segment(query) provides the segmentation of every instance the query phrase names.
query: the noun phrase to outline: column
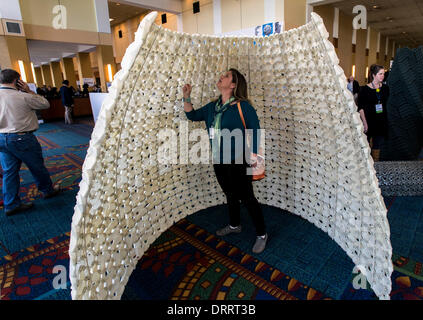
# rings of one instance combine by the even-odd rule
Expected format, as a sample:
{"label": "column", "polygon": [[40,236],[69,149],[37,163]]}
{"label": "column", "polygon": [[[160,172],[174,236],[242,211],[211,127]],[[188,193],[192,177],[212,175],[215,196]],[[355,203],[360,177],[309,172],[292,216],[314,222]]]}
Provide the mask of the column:
{"label": "column", "polygon": [[333,30],[333,34],[332,32],[333,39],[332,41],[337,55],[339,55],[338,43],[339,39],[339,8],[334,8],[334,15]]}
{"label": "column", "polygon": [[77,66],[80,83],[80,88],[82,91],[84,82],[84,78],[94,78],[94,76],[91,65],[90,57],[89,53],[88,53],[81,52],[77,54]]}
{"label": "column", "polygon": [[264,0],[264,21],[265,23],[276,22],[276,1],[274,0]]}
{"label": "column", "polygon": [[370,69],[369,62],[370,46],[371,32],[371,28],[369,27],[368,26],[367,31],[366,45],[365,56],[365,62],[366,70],[365,74],[366,80],[367,82],[369,78],[369,67]]}
{"label": "column", "polygon": [[43,83],[44,85],[43,78],[41,68],[42,67],[34,67],[35,76],[37,81],[37,85],[38,87],[42,87]]}
{"label": "column", "polygon": [[[107,92],[107,82],[112,82],[114,74],[116,73],[116,65],[114,61],[113,50],[113,46],[99,45],[96,50],[97,56],[98,66],[100,77],[101,86],[102,92]],[[108,69],[110,64],[110,70]],[[111,76],[109,73],[111,70]]]}
{"label": "column", "polygon": [[63,79],[62,73],[60,65],[60,62],[53,61],[55,62],[50,62],[50,67],[53,85],[53,87],[60,89]]}
{"label": "column", "polygon": [[70,85],[71,86],[73,86],[76,90],[77,86],[75,71],[75,67],[73,62],[73,58],[62,58],[61,61],[61,65],[63,73],[64,80],[68,80]]}
{"label": "column", "polygon": [[1,49],[0,54],[0,68],[3,69],[10,68],[15,70],[20,73],[22,79],[29,83],[34,83],[33,75],[32,74],[31,63],[29,55],[28,46],[27,48],[26,38],[17,36],[0,36],[0,45]]}
{"label": "column", "polygon": [[[20,73],[22,79],[29,83],[34,83],[29,53],[24,33],[13,35],[7,35],[5,31],[3,33],[2,27],[0,27],[0,53],[0,68],[3,69],[10,68],[15,70]],[[6,20],[12,21],[20,24],[21,28],[23,28],[22,22],[22,18],[19,0],[10,0],[0,2],[0,22],[1,24]]]}
{"label": "column", "polygon": [[357,36],[357,29],[354,29],[353,27],[352,42],[352,66],[351,75],[353,75],[356,81],[357,79],[357,73],[356,54]]}
{"label": "column", "polygon": [[[222,33],[222,17],[221,4],[221,0],[213,0],[213,14],[214,30],[214,34],[217,35]],[[178,23],[179,21],[179,14],[178,16]],[[181,16],[181,20],[182,20],[182,13]],[[182,21],[181,21],[181,25],[182,25]]]}
{"label": "column", "polygon": [[284,14],[285,30],[289,30],[303,25],[306,23],[307,4],[307,0],[284,0]]}
{"label": "column", "polygon": [[397,42],[393,41],[392,46],[392,50],[391,59],[394,59],[396,54],[396,43]]}
{"label": "column", "polygon": [[53,82],[52,79],[50,65],[48,64],[44,64],[46,65],[41,65],[41,70],[42,74],[43,82],[46,86],[53,86]]}

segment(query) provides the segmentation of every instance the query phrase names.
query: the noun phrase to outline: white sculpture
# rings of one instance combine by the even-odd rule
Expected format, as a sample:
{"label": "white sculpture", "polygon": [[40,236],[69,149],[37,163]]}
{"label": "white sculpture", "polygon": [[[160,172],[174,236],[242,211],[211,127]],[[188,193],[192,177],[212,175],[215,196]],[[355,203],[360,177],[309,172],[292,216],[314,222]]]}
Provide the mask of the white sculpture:
{"label": "white sculpture", "polygon": [[[93,132],[85,161],[72,224],[70,247],[70,275],[73,299],[120,299],[130,275],[140,258],[158,236],[181,218],[205,208],[224,203],[225,197],[218,186],[212,167],[207,165],[154,165],[159,146],[157,135],[161,128],[177,129],[186,118],[181,105],[182,87],[187,82],[193,84],[192,102],[197,109],[218,95],[215,86],[219,74],[233,67],[243,72],[249,85],[249,94],[266,134],[266,179],[255,183],[257,199],[262,203],[285,209],[302,217],[324,231],[341,246],[365,276],[378,297],[389,300],[392,271],[390,233],[386,212],[361,122],[336,54],[320,17],[313,13],[311,22],[299,28],[268,37],[222,37],[176,33],[153,24],[157,13],[150,13],[141,22],[134,41],[128,48],[102,108]],[[203,125],[189,122],[189,129],[198,128]]]}

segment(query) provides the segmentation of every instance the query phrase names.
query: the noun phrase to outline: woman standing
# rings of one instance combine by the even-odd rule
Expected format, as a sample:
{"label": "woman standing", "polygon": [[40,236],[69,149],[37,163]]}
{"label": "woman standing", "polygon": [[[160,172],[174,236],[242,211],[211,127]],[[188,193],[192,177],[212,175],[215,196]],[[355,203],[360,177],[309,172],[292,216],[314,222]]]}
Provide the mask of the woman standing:
{"label": "woman standing", "polygon": [[194,121],[205,121],[211,141],[215,173],[218,181],[227,199],[229,215],[229,224],[216,232],[217,236],[224,236],[231,233],[240,233],[242,229],[240,222],[240,201],[245,205],[256,229],[256,240],[252,250],[255,254],[262,252],[265,248],[268,237],[266,232],[263,214],[260,205],[254,195],[251,175],[247,175],[248,164],[244,154],[244,145],[241,149],[236,145],[236,141],[230,140],[229,146],[224,144],[223,134],[226,128],[230,132],[237,130],[241,131],[244,144],[246,136],[245,129],[237,105],[239,101],[247,129],[253,129],[252,153],[250,162],[253,167],[257,161],[259,121],[255,110],[248,101],[247,84],[243,75],[235,69],[230,69],[221,76],[217,83],[217,87],[221,94],[217,100],[209,103],[196,111],[192,106],[190,96],[192,87],[187,83],[183,88],[184,110],[188,119]]}
{"label": "woman standing", "polygon": [[360,88],[357,101],[359,113],[363,123],[364,131],[371,146],[372,152],[372,156],[376,161],[379,160],[379,152],[388,136],[387,105],[389,94],[389,87],[383,83],[385,71],[382,66],[373,64],[370,68],[369,77],[370,83]]}

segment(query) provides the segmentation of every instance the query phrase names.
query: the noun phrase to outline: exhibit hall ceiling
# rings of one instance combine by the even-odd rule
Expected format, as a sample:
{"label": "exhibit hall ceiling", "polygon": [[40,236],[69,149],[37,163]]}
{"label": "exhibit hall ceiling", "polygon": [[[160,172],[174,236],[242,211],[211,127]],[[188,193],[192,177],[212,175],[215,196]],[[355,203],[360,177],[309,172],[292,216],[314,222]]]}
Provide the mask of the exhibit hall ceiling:
{"label": "exhibit hall ceiling", "polygon": [[358,5],[362,5],[366,7],[367,11],[367,21],[370,27],[380,31],[382,35],[386,36],[402,46],[416,47],[423,44],[423,0],[363,0],[317,1],[309,0],[308,3],[314,6],[319,5],[331,4],[333,6],[340,9],[341,12],[353,16],[353,8]]}
{"label": "exhibit hall ceiling", "polygon": [[123,3],[109,1],[108,4],[110,23],[111,27],[121,23],[129,19],[143,14],[149,12],[149,10],[145,8],[132,5],[123,4]]}

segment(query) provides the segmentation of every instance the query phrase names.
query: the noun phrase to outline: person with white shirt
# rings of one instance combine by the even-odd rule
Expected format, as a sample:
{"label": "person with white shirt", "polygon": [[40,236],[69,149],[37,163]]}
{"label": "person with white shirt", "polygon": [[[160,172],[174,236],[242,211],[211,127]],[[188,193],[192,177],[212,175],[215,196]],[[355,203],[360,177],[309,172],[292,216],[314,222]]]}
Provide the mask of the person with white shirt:
{"label": "person with white shirt", "polygon": [[32,207],[33,203],[23,203],[19,196],[20,180],[19,173],[22,162],[26,164],[34,178],[38,188],[43,194],[45,199],[57,195],[60,191],[59,186],[53,186],[50,176],[44,164],[41,147],[33,132],[39,128],[38,120],[35,111],[37,110],[48,109],[50,105],[47,99],[31,91],[26,83],[20,79],[20,74],[14,70],[10,69],[5,69],[0,72],[0,161],[3,171],[3,198],[5,215],[9,216]]}

